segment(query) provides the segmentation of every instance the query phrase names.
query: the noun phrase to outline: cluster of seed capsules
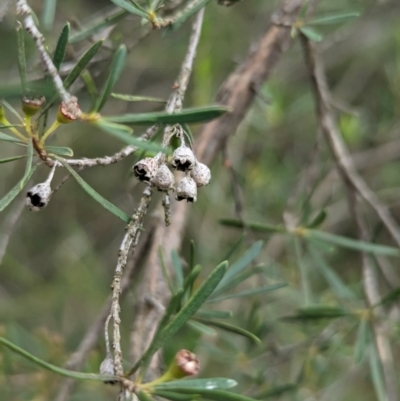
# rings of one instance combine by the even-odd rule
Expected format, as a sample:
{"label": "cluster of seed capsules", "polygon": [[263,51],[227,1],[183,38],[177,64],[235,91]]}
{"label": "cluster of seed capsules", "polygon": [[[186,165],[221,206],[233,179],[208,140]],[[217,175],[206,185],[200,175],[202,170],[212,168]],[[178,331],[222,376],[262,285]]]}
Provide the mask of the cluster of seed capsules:
{"label": "cluster of seed capsules", "polygon": [[[180,201],[185,200],[188,202],[196,202],[197,198],[197,188],[208,185],[211,179],[211,173],[209,168],[204,164],[198,161],[190,147],[186,146],[182,138],[181,144],[173,153],[170,165],[175,170],[184,172],[185,176],[178,183],[176,190],[176,200]],[[162,152],[152,158],[147,157],[136,163],[133,168],[134,175],[141,181],[146,182],[160,190],[166,192],[175,190],[175,178],[172,172],[167,166],[165,156]]]}

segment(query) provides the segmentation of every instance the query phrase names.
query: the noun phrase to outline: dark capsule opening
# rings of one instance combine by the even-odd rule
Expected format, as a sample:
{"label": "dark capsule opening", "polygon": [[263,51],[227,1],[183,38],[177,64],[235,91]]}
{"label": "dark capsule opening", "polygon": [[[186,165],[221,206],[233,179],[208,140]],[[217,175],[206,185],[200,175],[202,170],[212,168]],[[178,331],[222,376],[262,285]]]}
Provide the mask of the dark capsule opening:
{"label": "dark capsule opening", "polygon": [[179,171],[187,171],[192,165],[191,161],[187,160],[183,162],[177,161],[175,162],[174,167]]}
{"label": "dark capsule opening", "polygon": [[145,169],[141,167],[135,166],[134,168],[134,172],[135,176],[141,180],[142,181],[149,181],[149,176],[148,178],[147,173],[146,169]]}
{"label": "dark capsule opening", "polygon": [[38,194],[32,194],[32,192],[28,192],[27,195],[30,199],[32,205],[40,208],[45,206],[45,203],[42,202],[42,199],[40,195]]}

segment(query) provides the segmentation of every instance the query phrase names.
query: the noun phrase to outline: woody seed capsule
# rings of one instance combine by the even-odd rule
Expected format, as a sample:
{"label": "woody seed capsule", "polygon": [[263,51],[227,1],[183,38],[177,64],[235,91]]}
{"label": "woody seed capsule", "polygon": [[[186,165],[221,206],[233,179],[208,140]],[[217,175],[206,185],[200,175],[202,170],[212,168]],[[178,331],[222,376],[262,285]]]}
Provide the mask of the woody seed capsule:
{"label": "woody seed capsule", "polygon": [[[99,371],[101,375],[112,376],[116,375],[115,374],[114,363],[112,358],[110,357],[112,356],[107,356],[103,361],[100,366],[100,367]],[[107,380],[103,383],[110,384],[115,384],[118,382],[114,380]]]}
{"label": "woody seed capsule", "polygon": [[185,145],[181,145],[175,150],[173,154],[171,163],[172,167],[180,171],[184,171],[185,172],[193,169],[194,166],[196,161],[195,157],[191,149]]}
{"label": "woody seed capsule", "polygon": [[134,175],[140,180],[150,182],[156,175],[159,167],[157,162],[159,161],[154,158],[144,158],[135,164],[133,168]]}
{"label": "woody seed capsule", "polygon": [[196,183],[197,187],[201,187],[209,184],[209,183],[211,179],[211,173],[209,168],[204,164],[197,161],[193,169],[190,174],[193,179]]}
{"label": "woody seed capsule", "polygon": [[157,172],[152,182],[160,191],[166,191],[171,190],[173,189],[174,181],[174,177],[172,173],[169,169],[166,164],[161,164],[157,171]]}
{"label": "woody seed capsule", "polygon": [[30,116],[34,116],[37,112],[45,102],[46,100],[44,96],[35,97],[31,97],[23,96],[21,100],[22,102],[22,109],[25,115]]}
{"label": "woody seed capsule", "polygon": [[196,202],[197,198],[197,187],[195,181],[190,177],[184,177],[179,183],[177,187],[176,194],[176,200],[180,201],[186,199],[188,203],[189,202],[193,202],[192,203]]}
{"label": "woody seed capsule", "polygon": [[30,189],[27,193],[26,200],[26,204],[28,208],[32,211],[39,211],[46,207],[50,199],[51,195],[51,190],[50,183],[45,182],[36,185]]}

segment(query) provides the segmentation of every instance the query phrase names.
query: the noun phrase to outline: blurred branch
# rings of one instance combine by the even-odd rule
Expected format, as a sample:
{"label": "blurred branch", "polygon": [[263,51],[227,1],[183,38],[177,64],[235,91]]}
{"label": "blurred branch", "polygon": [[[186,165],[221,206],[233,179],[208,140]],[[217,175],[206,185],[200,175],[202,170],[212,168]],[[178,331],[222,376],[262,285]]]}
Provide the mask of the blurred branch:
{"label": "blurred branch", "polygon": [[[345,185],[349,196],[349,204],[351,212],[355,217],[360,234],[360,238],[365,241],[370,242],[371,238],[367,224],[361,212],[357,199],[357,194],[363,197],[375,210],[400,246],[400,230],[387,209],[370,189],[356,171],[350,155],[344,144],[331,109],[329,100],[330,96],[323,66],[313,46],[306,36],[300,35],[313,87],[319,123],[332,152],[338,169]],[[388,401],[398,400],[396,378],[390,346],[383,320],[378,317],[383,314],[379,308],[375,308],[373,313],[376,319],[372,322],[379,356],[383,369]],[[363,268],[363,285],[369,307],[378,303],[381,298],[379,293],[378,280],[369,255],[364,252],[362,254]]]}

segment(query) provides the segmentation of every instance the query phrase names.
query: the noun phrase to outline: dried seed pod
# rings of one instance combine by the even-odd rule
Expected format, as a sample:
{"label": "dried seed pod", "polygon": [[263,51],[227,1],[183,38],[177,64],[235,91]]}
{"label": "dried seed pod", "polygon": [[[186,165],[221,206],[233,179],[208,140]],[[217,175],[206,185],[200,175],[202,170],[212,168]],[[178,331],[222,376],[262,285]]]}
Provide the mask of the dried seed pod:
{"label": "dried seed pod", "polygon": [[50,199],[51,195],[51,190],[50,183],[46,181],[45,183],[40,183],[31,188],[27,193],[26,202],[27,207],[32,211],[39,211],[46,207]]}
{"label": "dried seed pod", "polygon": [[199,374],[198,373],[200,369],[200,364],[198,359],[195,354],[185,349],[181,349],[183,350],[178,351],[175,357],[175,361],[180,373],[180,377],[182,377]]}
{"label": "dried seed pod", "polygon": [[184,177],[179,183],[177,187],[176,194],[176,200],[180,201],[186,199],[188,203],[189,202],[193,202],[192,203],[196,202],[197,198],[197,187],[195,181],[190,177]]}
{"label": "dried seed pod", "polygon": [[36,96],[38,97],[33,96],[31,97],[23,96],[21,100],[22,102],[22,109],[25,115],[30,116],[31,116],[35,115],[45,102],[46,100],[44,96]]}
{"label": "dried seed pod", "polygon": [[58,110],[57,117],[57,121],[62,124],[64,124],[72,122],[76,120],[80,117],[82,113],[80,108],[76,97],[72,96],[69,102],[68,103],[64,102],[61,102],[61,103]]}
{"label": "dried seed pod", "polygon": [[[106,357],[102,362],[100,366],[99,371],[101,375],[112,376],[116,375],[115,374],[114,362],[111,356],[106,356]],[[118,382],[115,380],[107,380],[103,383],[110,384],[115,384]]]}
{"label": "dried seed pod", "polygon": [[155,176],[152,181],[152,183],[161,191],[173,190],[174,181],[174,177],[172,173],[169,169],[166,164],[162,163],[159,167]]}
{"label": "dried seed pod", "polygon": [[185,145],[181,145],[175,150],[173,154],[171,163],[172,167],[180,171],[184,171],[185,172],[193,169],[194,166],[196,161],[195,157],[191,149]]}
{"label": "dried seed pod", "polygon": [[134,175],[140,180],[142,181],[146,181],[150,182],[156,175],[159,167],[159,163],[157,159],[153,158],[144,158],[135,164],[133,168]]}
{"label": "dried seed pod", "polygon": [[211,179],[211,172],[209,168],[204,164],[197,161],[196,161],[195,165],[193,169],[190,174],[193,179],[196,183],[197,187],[200,187],[208,185]]}

